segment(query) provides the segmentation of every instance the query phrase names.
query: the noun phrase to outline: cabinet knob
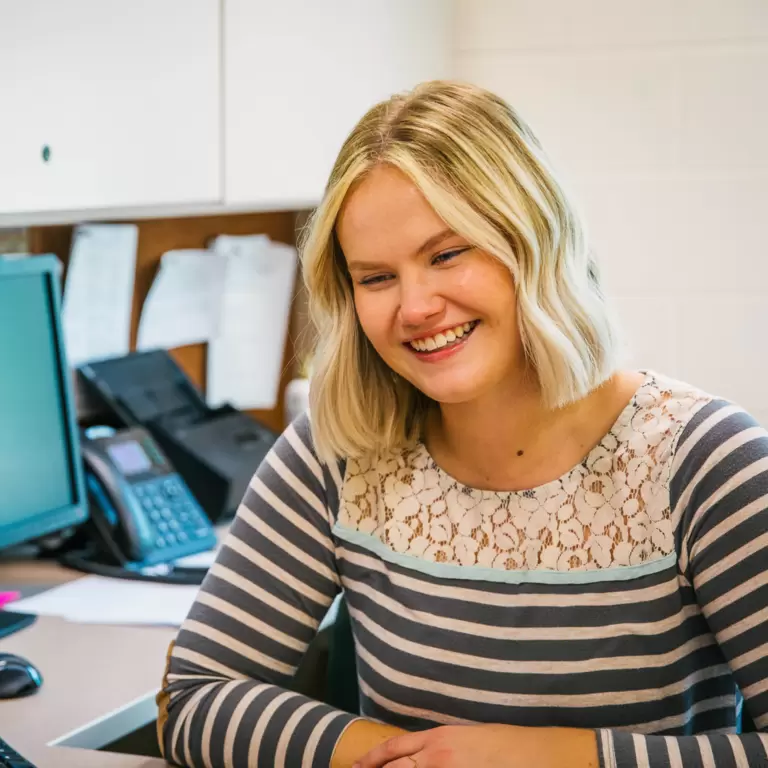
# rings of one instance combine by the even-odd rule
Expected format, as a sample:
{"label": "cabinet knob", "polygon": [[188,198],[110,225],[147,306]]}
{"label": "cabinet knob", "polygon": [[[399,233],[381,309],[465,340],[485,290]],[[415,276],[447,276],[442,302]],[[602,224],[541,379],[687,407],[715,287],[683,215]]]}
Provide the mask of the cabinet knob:
{"label": "cabinet knob", "polygon": [[49,162],[51,155],[51,148],[47,144],[42,147],[41,154],[42,159],[45,163]]}

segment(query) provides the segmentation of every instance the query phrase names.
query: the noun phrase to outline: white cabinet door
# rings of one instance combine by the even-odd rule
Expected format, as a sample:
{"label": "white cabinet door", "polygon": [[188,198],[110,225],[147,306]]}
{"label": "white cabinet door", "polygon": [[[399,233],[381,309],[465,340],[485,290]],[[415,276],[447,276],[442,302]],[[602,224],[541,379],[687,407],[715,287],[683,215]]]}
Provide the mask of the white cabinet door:
{"label": "white cabinet door", "polygon": [[270,208],[300,208],[317,203],[339,148],[353,126],[371,105],[422,80],[448,77],[451,55],[453,4],[450,0],[224,0],[225,201],[230,205]]}
{"label": "white cabinet door", "polygon": [[220,200],[220,0],[0,0],[0,215],[19,212],[84,209],[204,202]]}

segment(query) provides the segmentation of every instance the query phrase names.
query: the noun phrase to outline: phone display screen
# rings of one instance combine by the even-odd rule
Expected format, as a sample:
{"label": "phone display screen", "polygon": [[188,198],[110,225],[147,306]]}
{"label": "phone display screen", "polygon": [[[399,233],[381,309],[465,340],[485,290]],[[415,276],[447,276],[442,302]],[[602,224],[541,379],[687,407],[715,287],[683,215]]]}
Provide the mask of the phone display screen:
{"label": "phone display screen", "polygon": [[110,457],[120,471],[126,476],[137,474],[148,471],[152,468],[152,462],[142,447],[136,440],[110,444],[106,449]]}

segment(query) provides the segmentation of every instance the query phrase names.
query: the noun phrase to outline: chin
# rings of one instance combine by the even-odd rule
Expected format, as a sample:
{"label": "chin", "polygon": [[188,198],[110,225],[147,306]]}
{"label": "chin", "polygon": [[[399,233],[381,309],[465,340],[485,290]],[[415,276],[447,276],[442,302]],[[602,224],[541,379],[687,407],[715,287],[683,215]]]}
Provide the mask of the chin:
{"label": "chin", "polygon": [[450,405],[465,403],[476,399],[480,393],[480,389],[475,385],[463,385],[459,384],[453,385],[421,385],[417,382],[412,382],[422,393],[431,399],[441,404]]}

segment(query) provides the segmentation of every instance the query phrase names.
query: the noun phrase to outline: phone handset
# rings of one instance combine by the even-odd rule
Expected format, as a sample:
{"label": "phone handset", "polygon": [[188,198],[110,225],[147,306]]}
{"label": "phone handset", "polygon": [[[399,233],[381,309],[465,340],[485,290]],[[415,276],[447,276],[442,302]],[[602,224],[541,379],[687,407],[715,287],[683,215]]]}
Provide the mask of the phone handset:
{"label": "phone handset", "polygon": [[146,515],[136,494],[131,485],[106,457],[103,451],[97,449],[94,444],[84,439],[80,444],[86,473],[86,483],[91,503],[91,515],[103,538],[115,546],[111,553],[123,561],[141,561],[152,547],[154,542]]}

